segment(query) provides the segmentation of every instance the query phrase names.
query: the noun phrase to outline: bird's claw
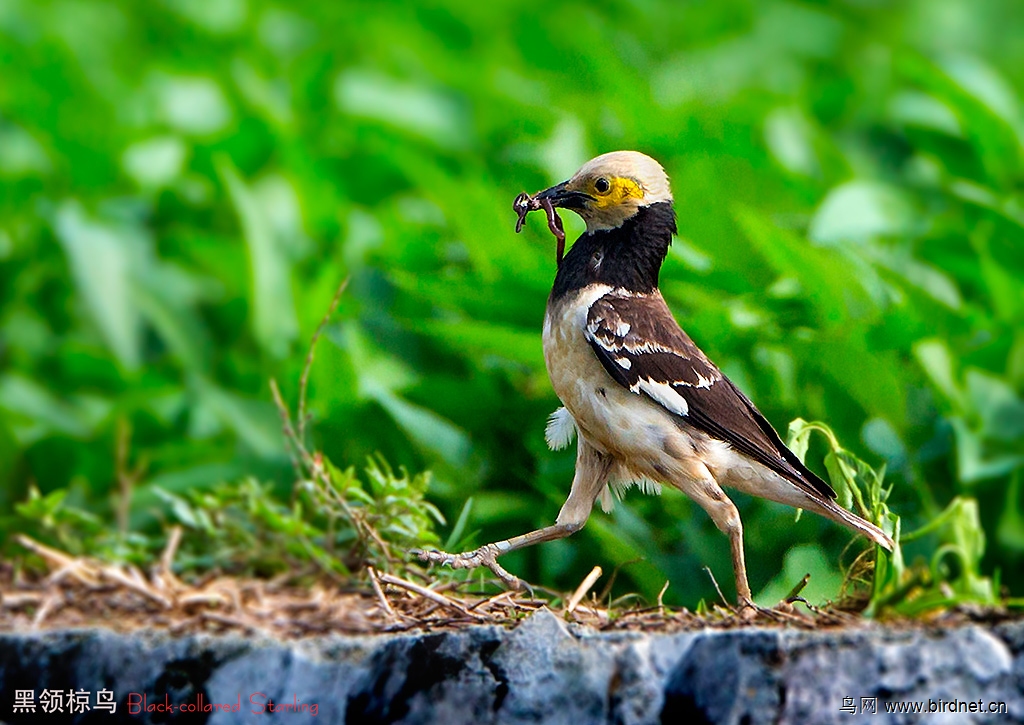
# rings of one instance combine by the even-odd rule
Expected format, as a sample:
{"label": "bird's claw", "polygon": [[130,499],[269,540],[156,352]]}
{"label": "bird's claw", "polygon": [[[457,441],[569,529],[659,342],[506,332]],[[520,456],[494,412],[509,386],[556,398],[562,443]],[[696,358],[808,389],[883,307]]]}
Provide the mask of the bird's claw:
{"label": "bird's claw", "polygon": [[422,561],[449,567],[453,569],[473,569],[483,566],[489,569],[510,589],[519,590],[523,588],[523,583],[520,579],[503,568],[497,561],[497,556],[502,552],[493,544],[488,544],[472,551],[454,554],[438,550],[427,550],[413,549],[410,553],[417,557]]}
{"label": "bird's claw", "polygon": [[751,598],[741,597],[738,602],[737,613],[742,619],[749,621],[755,619],[758,615],[762,615],[772,619],[778,619],[780,615],[772,609],[763,607],[754,603]]}

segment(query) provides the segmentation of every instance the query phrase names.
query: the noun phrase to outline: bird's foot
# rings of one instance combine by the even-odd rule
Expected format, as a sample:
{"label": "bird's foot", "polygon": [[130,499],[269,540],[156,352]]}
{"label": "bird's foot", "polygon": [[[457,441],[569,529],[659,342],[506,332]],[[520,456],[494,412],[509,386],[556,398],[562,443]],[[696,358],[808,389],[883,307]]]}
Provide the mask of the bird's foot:
{"label": "bird's foot", "polygon": [[755,619],[760,615],[773,619],[779,619],[779,614],[772,609],[763,607],[754,603],[750,597],[740,597],[738,602],[737,613],[741,618],[747,621],[751,621]]}
{"label": "bird's foot", "polygon": [[423,561],[451,567],[453,569],[473,569],[483,566],[489,569],[510,589],[519,590],[523,588],[523,583],[520,579],[503,568],[497,561],[497,556],[503,553],[496,544],[491,543],[472,551],[454,554],[438,550],[426,550],[414,549],[409,552]]}

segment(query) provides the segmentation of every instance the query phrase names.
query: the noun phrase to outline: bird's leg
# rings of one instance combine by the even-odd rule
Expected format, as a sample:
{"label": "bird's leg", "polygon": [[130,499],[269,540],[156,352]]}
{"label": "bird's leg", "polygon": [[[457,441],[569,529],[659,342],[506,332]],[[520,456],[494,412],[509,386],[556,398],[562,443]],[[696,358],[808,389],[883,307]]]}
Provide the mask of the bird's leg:
{"label": "bird's leg", "polygon": [[703,463],[691,459],[687,461],[684,476],[676,485],[706,511],[720,531],[729,536],[738,603],[741,610],[764,613],[768,611],[754,604],[747,577],[745,561],[742,524],[737,508],[727,496]]}
{"label": "bird's leg", "polygon": [[596,499],[606,482],[612,459],[593,448],[581,437],[578,444],[576,471],[570,493],[557,518],[555,524],[520,535],[507,540],[490,543],[468,552],[453,554],[436,550],[427,551],[415,549],[410,552],[424,561],[449,566],[455,569],[469,569],[486,566],[510,588],[519,589],[523,583],[497,563],[497,557],[512,551],[534,545],[567,537],[579,530],[585,523]]}
{"label": "bird's leg", "polygon": [[583,522],[570,524],[557,524],[536,530],[504,540],[490,543],[471,551],[455,554],[437,550],[426,551],[415,549],[410,552],[424,561],[449,566],[454,569],[469,569],[485,566],[501,579],[509,588],[518,590],[523,585],[521,581],[498,564],[496,558],[505,553],[537,544],[564,538],[574,533],[582,527]]}
{"label": "bird's leg", "polygon": [[743,608],[750,608],[755,609],[759,608],[753,602],[746,571],[743,539],[742,524],[734,504],[727,500],[732,511],[725,532],[729,537],[737,594],[738,604]]}
{"label": "bird's leg", "polygon": [[747,577],[745,561],[742,524],[736,507],[719,488],[723,500],[715,502],[711,508],[705,507],[719,529],[729,537],[737,594],[737,601],[740,615],[747,619],[753,618],[759,613],[775,619],[778,615],[771,610],[757,605],[753,600]]}
{"label": "bird's leg", "polygon": [[738,603],[741,607],[754,607],[752,596],[747,577],[745,561],[742,524],[738,511],[733,502],[718,488],[721,498],[703,506],[712,518],[718,528],[729,537]]}

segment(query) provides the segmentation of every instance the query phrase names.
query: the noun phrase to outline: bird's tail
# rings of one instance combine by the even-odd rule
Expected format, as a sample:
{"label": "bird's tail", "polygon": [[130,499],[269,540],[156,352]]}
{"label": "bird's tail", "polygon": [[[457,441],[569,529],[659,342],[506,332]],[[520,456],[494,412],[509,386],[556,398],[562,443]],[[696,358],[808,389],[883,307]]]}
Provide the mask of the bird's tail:
{"label": "bird's tail", "polygon": [[893,551],[895,544],[892,538],[878,527],[835,503],[831,500],[815,498],[815,512],[862,534],[889,551]]}

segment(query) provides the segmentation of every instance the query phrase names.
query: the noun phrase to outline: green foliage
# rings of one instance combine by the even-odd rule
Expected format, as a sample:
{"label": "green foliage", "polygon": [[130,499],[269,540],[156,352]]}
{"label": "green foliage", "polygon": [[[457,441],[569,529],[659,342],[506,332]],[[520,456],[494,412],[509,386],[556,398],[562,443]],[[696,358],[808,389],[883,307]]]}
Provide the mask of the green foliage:
{"label": "green foliage", "polygon": [[366,471],[369,483],[368,492],[360,489],[368,523],[385,538],[401,550],[439,544],[439,540],[432,530],[435,524],[445,524],[445,519],[437,508],[423,499],[431,477],[427,472],[411,477],[403,468],[401,477],[396,476],[386,462],[381,458],[371,462]]}
{"label": "green foliage", "polygon": [[[980,521],[977,500],[956,496],[942,513],[914,532],[902,533],[901,517],[890,510],[886,502],[892,490],[883,488],[885,468],[875,469],[841,446],[832,430],[822,423],[809,423],[799,419],[792,422],[789,429],[791,447],[801,458],[805,455],[812,433],[818,432],[827,440],[828,448],[825,463],[840,504],[849,507],[884,530],[894,538],[896,548],[890,553],[875,544],[875,565],[864,580],[857,566],[864,558],[863,553],[851,568],[849,582],[867,586],[867,611],[876,616],[914,616],[938,609],[965,604],[996,606],[1001,602],[993,581],[982,574],[982,559],[985,547],[985,536]],[[904,556],[903,545],[926,537],[935,536],[930,560],[908,565]],[[857,592],[852,592],[850,605],[857,606]]]}
{"label": "green foliage", "polygon": [[[186,550],[178,557],[180,565],[185,571],[218,567],[266,576],[291,571],[301,571],[310,560],[325,571],[342,575],[350,574],[341,557],[332,555],[336,544],[335,535],[326,535],[324,526],[319,527],[310,522],[301,503],[288,507],[271,496],[267,487],[252,479],[246,479],[236,484],[221,484],[208,491],[192,492],[186,496],[179,496],[157,489],[157,494],[169,511],[169,521],[180,523],[185,529],[184,541],[196,544],[195,554]],[[343,535],[352,536],[352,531],[345,531]]]}
{"label": "green foliage", "polygon": [[818,422],[810,423],[801,419],[790,422],[788,444],[792,451],[803,461],[806,457],[812,434],[816,432],[823,435],[829,448],[823,461],[837,496],[837,501],[842,507],[853,511],[863,518],[877,525],[892,536],[898,518],[888,510],[885,504],[892,490],[883,490],[885,465],[876,470],[840,444],[835,434],[826,424]]}
{"label": "green foliage", "polygon": [[70,553],[81,554],[89,550],[95,550],[108,554],[110,550],[109,539],[98,540],[105,534],[103,524],[96,516],[73,506],[67,506],[65,501],[68,491],[60,488],[43,497],[35,486],[30,488],[28,499],[15,505],[16,514],[26,521],[37,525],[42,529],[51,532],[57,543]]}
{"label": "green foliage", "polygon": [[[404,563],[404,549],[437,545],[440,541],[432,529],[445,521],[438,510],[423,499],[430,479],[426,473],[412,476],[403,471],[398,476],[383,460],[371,459],[365,468],[365,484],[351,468],[341,471],[324,460],[326,475],[319,482],[305,481],[298,486],[292,505],[285,504],[273,494],[271,486],[249,478],[179,495],[157,488],[153,489],[162,506],[164,524],[181,526],[185,532],[174,560],[178,572],[203,572],[214,569],[261,576],[309,573],[310,565],[328,576],[343,577],[370,564],[386,572]],[[59,489],[43,497],[33,486],[28,499],[14,507],[18,518],[14,527],[74,554],[147,566],[157,559],[166,542],[165,536],[119,531],[104,526],[98,517],[66,501],[67,490]],[[391,545],[400,551],[397,561],[390,553]]]}
{"label": "green foliage", "polygon": [[[946,542],[964,550],[933,562],[961,584],[965,568],[1024,593],[1024,204],[1022,182],[1024,19],[1013,0],[904,0],[885,4],[780,0],[691,3],[645,0],[606,8],[590,3],[282,3],[271,0],[172,2],[6,0],[0,9],[0,532],[20,531],[17,502],[63,501],[50,515],[86,515],[114,547],[119,495],[118,430],[133,431],[124,466],[137,472],[126,530],[158,540],[171,496],[201,511],[207,494],[241,515],[235,537],[285,536],[275,526],[356,528],[326,493],[300,492],[301,514],[290,503],[295,475],[267,381],[286,380],[284,397],[296,399],[303,352],[340,278],[352,278],[308,381],[312,433],[300,443],[346,465],[376,454],[411,471],[432,469],[429,497],[452,521],[474,499],[458,537],[481,543],[549,524],[567,493],[574,456],[543,447],[544,417],[557,406],[543,368],[539,328],[554,269],[552,239],[539,219],[514,236],[513,196],[562,180],[591,154],[634,147],[661,159],[673,180],[681,233],[662,274],[662,290],[686,329],[776,424],[799,417],[824,421],[859,459],[886,462],[888,498],[876,500],[861,486],[864,507],[888,506],[909,529],[947,522],[906,546],[929,561]],[[595,564],[623,568],[616,585],[654,600],[669,577],[668,604],[715,598],[704,564],[728,582],[729,546],[700,510],[670,490],[658,499],[633,495],[609,518],[599,514],[573,539],[515,553],[504,564],[529,580],[569,589]],[[798,520],[762,501],[741,500],[752,586],[764,591],[794,549],[836,573],[848,532],[810,515]],[[816,438],[807,451],[811,466],[831,454],[830,472],[869,482],[870,473]],[[988,543],[983,555],[953,534],[968,498]],[[397,537],[430,528],[395,511],[379,514]],[[266,481],[230,495],[224,481]],[[326,539],[305,536],[335,557]]]}

